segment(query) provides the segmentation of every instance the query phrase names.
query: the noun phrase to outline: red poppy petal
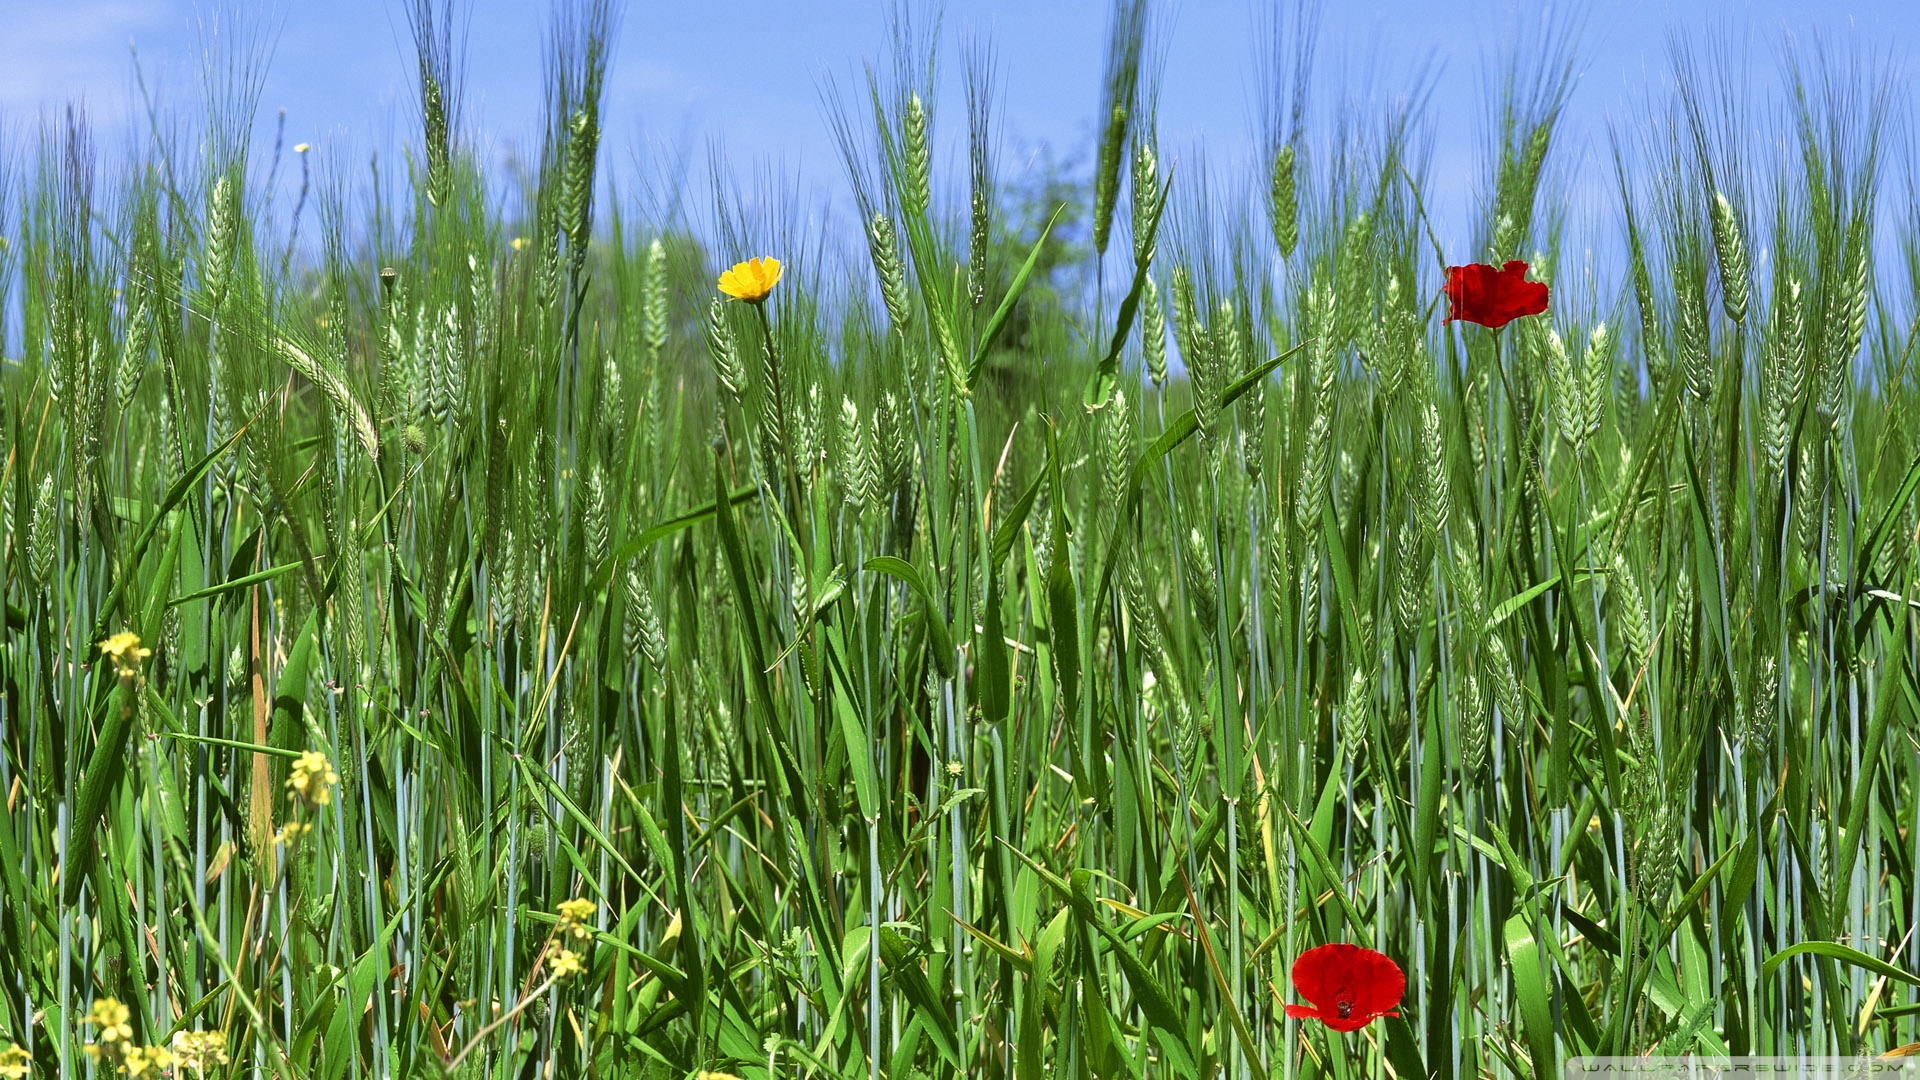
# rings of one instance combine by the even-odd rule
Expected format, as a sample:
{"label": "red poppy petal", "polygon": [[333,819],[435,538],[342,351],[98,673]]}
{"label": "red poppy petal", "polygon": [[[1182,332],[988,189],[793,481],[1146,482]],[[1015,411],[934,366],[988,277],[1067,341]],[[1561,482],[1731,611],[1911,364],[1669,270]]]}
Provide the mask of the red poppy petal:
{"label": "red poppy petal", "polygon": [[1548,287],[1543,283],[1525,281],[1527,263],[1511,259],[1500,270],[1484,263],[1449,268],[1445,291],[1448,301],[1447,321],[1470,321],[1491,329],[1499,329],[1514,319],[1542,313],[1548,306]]}
{"label": "red poppy petal", "polygon": [[1291,972],[1295,990],[1323,1012],[1331,1011],[1333,994],[1340,984],[1347,965],[1346,952],[1356,947],[1343,943],[1331,943],[1308,950],[1297,958]]}
{"label": "red poppy petal", "polygon": [[1354,1011],[1379,1015],[1397,1006],[1405,992],[1406,979],[1403,971],[1389,957],[1367,949],[1364,956],[1358,958],[1353,984],[1358,992],[1358,999],[1354,1004]]}
{"label": "red poppy petal", "polygon": [[1300,1019],[1320,1019],[1321,1015],[1318,1010],[1310,1006],[1294,1005],[1285,1006],[1286,1015],[1291,1018]]}

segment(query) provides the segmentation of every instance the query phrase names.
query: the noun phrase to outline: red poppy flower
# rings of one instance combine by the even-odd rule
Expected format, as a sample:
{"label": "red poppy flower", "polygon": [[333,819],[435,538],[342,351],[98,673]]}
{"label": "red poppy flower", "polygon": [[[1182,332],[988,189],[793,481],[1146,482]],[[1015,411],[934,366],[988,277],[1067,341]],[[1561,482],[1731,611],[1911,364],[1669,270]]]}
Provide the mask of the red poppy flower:
{"label": "red poppy flower", "polygon": [[1286,1015],[1298,1019],[1317,1019],[1339,1032],[1355,1031],[1381,1016],[1398,1016],[1397,1005],[1407,985],[1404,973],[1390,958],[1374,950],[1345,943],[1333,943],[1313,948],[1300,956],[1291,969],[1295,990],[1310,1002],[1312,1006],[1286,1005]]}
{"label": "red poppy flower", "polygon": [[1527,263],[1515,260],[1507,262],[1501,270],[1486,264],[1448,267],[1445,289],[1449,310],[1446,321],[1465,320],[1496,330],[1514,319],[1543,313],[1547,309],[1549,290],[1545,283],[1525,281]]}

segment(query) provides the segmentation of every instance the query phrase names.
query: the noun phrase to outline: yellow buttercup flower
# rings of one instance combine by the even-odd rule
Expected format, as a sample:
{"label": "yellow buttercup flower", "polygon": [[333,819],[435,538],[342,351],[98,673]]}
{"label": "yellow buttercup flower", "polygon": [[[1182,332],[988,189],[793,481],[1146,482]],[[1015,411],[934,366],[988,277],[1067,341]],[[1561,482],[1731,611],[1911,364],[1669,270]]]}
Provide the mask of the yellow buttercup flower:
{"label": "yellow buttercup flower", "polygon": [[561,950],[548,962],[552,975],[556,978],[563,978],[584,972],[585,966],[579,954],[571,950]]}
{"label": "yellow buttercup flower", "polygon": [[139,663],[153,653],[151,649],[141,648],[141,640],[138,635],[129,631],[121,631],[98,643],[99,650],[113,662],[117,672],[123,676],[137,675]]}
{"label": "yellow buttercup flower", "polygon": [[31,1059],[27,1052],[17,1044],[9,1043],[5,1050],[0,1050],[0,1076],[10,1080],[22,1080],[27,1074]]}
{"label": "yellow buttercup flower", "polygon": [[718,289],[730,297],[756,304],[764,301],[780,278],[783,271],[781,263],[774,257],[763,257],[736,264],[729,270],[721,274],[718,280]]}

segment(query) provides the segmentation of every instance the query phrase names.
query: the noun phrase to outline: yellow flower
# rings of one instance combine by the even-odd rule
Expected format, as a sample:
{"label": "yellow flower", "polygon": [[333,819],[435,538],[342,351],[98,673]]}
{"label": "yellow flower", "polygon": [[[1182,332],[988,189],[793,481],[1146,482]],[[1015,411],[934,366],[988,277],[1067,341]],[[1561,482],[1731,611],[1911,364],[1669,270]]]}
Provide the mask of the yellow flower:
{"label": "yellow flower", "polygon": [[528,243],[527,238],[520,236],[516,236],[511,239],[510,244],[511,249],[516,252],[524,250]]}
{"label": "yellow flower", "polygon": [[296,821],[290,821],[273,838],[273,843],[277,845],[290,845],[297,842],[304,835],[313,830],[313,824]]}
{"label": "yellow flower", "polygon": [[308,152],[310,148],[309,144],[305,142],[297,143],[293,149],[296,154],[304,154]]}
{"label": "yellow flower", "polygon": [[317,751],[308,751],[301,754],[294,764],[286,787],[298,798],[313,807],[329,806],[332,786],[339,782],[339,776],[324,753]]}
{"label": "yellow flower", "polygon": [[718,289],[730,297],[757,304],[764,301],[780,278],[783,270],[781,263],[773,257],[763,257],[736,264],[729,270],[721,274],[718,281]]}
{"label": "yellow flower", "polygon": [[16,1044],[9,1043],[7,1048],[0,1052],[0,1076],[10,1080],[22,1080],[27,1074],[31,1058],[25,1050]]}
{"label": "yellow flower", "polygon": [[177,1031],[173,1039],[172,1053],[180,1069],[204,1070],[208,1067],[228,1064],[225,1032],[215,1030],[202,1032]]}
{"label": "yellow flower", "polygon": [[562,949],[548,962],[552,975],[556,978],[565,978],[585,971],[585,966],[580,956],[576,952]]}
{"label": "yellow flower", "polygon": [[697,1073],[696,1080],[740,1080],[740,1078],[732,1074],[721,1072],[703,1070]]}
{"label": "yellow flower", "polygon": [[151,655],[152,649],[140,648],[141,640],[138,635],[129,631],[121,631],[98,643],[99,650],[114,663],[117,673],[124,677],[136,675],[140,661]]}
{"label": "yellow flower", "polygon": [[591,928],[585,924],[593,918],[598,906],[591,900],[577,898],[562,902],[559,906],[559,917],[556,927],[557,933],[570,934],[577,938],[585,939],[591,936]]}
{"label": "yellow flower", "polygon": [[130,1049],[122,1063],[122,1068],[127,1076],[137,1078],[145,1075],[150,1071],[157,1074],[168,1070],[174,1063],[174,1055],[164,1047],[154,1046],[143,1049]]}
{"label": "yellow flower", "polygon": [[99,1029],[99,1041],[104,1044],[131,1040],[130,1009],[113,998],[95,999],[85,1021]]}

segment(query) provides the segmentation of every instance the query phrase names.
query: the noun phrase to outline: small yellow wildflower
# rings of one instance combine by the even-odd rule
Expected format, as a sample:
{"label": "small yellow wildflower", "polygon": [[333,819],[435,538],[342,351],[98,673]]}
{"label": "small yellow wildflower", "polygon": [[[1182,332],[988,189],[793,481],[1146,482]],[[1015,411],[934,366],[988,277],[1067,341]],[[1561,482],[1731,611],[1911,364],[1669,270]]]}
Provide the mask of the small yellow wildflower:
{"label": "small yellow wildflower", "polygon": [[302,142],[295,145],[293,149],[296,154],[304,154],[308,152],[311,146],[306,142]]}
{"label": "small yellow wildflower", "polygon": [[94,1001],[85,1021],[99,1030],[98,1041],[104,1044],[129,1041],[132,1037],[129,1008],[113,998],[102,998]]}
{"label": "small yellow wildflower", "polygon": [[137,675],[139,662],[151,655],[152,649],[140,648],[141,640],[138,635],[129,631],[121,631],[98,643],[99,650],[114,663],[117,673],[124,677]]}
{"label": "small yellow wildflower", "polygon": [[275,845],[290,845],[296,843],[300,838],[313,830],[313,824],[296,821],[290,821],[271,839]]}
{"label": "small yellow wildflower", "polygon": [[559,906],[559,916],[556,928],[557,933],[570,934],[576,938],[585,939],[591,936],[592,930],[587,924],[594,916],[598,906],[591,900],[577,898],[562,902]]}
{"label": "small yellow wildflower", "polygon": [[697,1073],[696,1080],[740,1080],[740,1078],[732,1074],[721,1072],[703,1070]]}
{"label": "small yellow wildflower", "polygon": [[177,1031],[173,1039],[172,1051],[179,1069],[203,1070],[210,1066],[227,1065],[226,1036],[222,1030],[199,1032]]}
{"label": "small yellow wildflower", "polygon": [[511,239],[510,244],[511,249],[516,252],[524,250],[528,243],[527,237],[517,236]]}
{"label": "small yellow wildflower", "polygon": [[783,271],[781,263],[773,257],[763,257],[736,264],[729,270],[721,274],[718,280],[718,289],[732,298],[755,304],[763,302],[780,278]]}
{"label": "small yellow wildflower", "polygon": [[156,1074],[164,1072],[174,1065],[174,1055],[165,1047],[153,1046],[144,1049],[134,1048],[129,1050],[122,1063],[122,1067],[127,1077],[138,1078],[146,1075],[150,1072]]}
{"label": "small yellow wildflower", "polygon": [[964,772],[964,767],[960,761],[956,760],[947,762],[946,771],[949,777],[957,780],[963,776]]}
{"label": "small yellow wildflower", "polygon": [[571,950],[562,949],[548,962],[552,975],[556,978],[565,978],[585,971],[585,966],[579,954]]}
{"label": "small yellow wildflower", "polygon": [[27,1074],[31,1059],[28,1053],[17,1044],[9,1043],[5,1050],[0,1050],[0,1076],[10,1080],[22,1080]]}
{"label": "small yellow wildflower", "polygon": [[308,751],[301,754],[294,764],[287,785],[290,792],[310,806],[319,807],[329,805],[331,796],[331,788],[339,782],[339,776],[324,753],[317,751]]}

